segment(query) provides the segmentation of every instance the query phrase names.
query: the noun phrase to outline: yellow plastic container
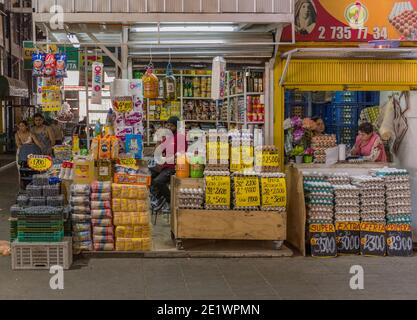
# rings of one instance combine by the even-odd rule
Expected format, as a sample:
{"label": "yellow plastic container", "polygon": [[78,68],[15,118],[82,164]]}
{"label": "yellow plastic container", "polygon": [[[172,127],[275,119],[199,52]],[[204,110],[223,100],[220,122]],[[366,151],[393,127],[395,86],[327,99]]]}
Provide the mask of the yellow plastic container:
{"label": "yellow plastic container", "polygon": [[190,167],[186,154],[181,154],[177,156],[176,169],[176,176],[179,178],[189,178],[190,174]]}
{"label": "yellow plastic container", "polygon": [[142,79],[143,81],[144,94],[144,98],[154,99],[158,97],[159,93],[159,81],[157,77],[153,72],[153,68],[148,68],[145,74]]}
{"label": "yellow plastic container", "polygon": [[94,165],[94,161],[91,157],[87,156],[76,156],[74,159],[74,183],[77,184],[89,184],[94,181],[95,171]]}

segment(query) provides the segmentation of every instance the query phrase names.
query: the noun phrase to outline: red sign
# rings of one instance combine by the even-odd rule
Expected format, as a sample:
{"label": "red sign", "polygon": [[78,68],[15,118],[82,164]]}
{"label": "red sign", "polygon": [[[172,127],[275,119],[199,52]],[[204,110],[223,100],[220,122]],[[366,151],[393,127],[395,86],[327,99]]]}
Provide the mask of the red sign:
{"label": "red sign", "polygon": [[[362,0],[358,1],[350,0],[295,0],[295,29],[297,42],[320,41],[329,41],[336,42],[340,41],[355,42],[365,42],[373,40],[417,40],[417,0],[404,1],[404,2],[393,0]],[[282,40],[287,42],[291,40],[291,27],[286,27],[283,32]]]}

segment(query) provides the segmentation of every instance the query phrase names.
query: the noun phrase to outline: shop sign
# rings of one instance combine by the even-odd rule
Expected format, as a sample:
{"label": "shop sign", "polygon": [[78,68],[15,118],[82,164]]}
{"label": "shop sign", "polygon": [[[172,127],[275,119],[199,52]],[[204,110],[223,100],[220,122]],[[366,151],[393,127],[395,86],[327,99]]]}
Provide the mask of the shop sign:
{"label": "shop sign", "polygon": [[361,229],[360,233],[361,237],[361,254],[369,256],[385,256],[386,252],[385,224],[381,223],[365,222],[361,222]]}
{"label": "shop sign", "polygon": [[[67,54],[67,60],[66,65],[68,71],[78,71],[79,65],[79,52],[77,48],[62,46],[50,45],[49,46],[50,53],[59,53],[59,52]],[[33,68],[32,54],[38,52],[36,51],[47,52],[47,45],[39,45],[35,48],[32,41],[23,41],[23,50],[24,70],[32,70]]]}
{"label": "shop sign", "polygon": [[[374,0],[362,0],[358,1],[350,0],[295,0],[295,34],[297,42],[320,41],[326,41],[365,42],[373,40],[383,40],[387,39],[408,40],[417,40],[417,0],[411,0],[404,2],[393,0],[376,1]],[[282,41],[286,42],[291,40],[291,27],[286,27],[283,32]]]}
{"label": "shop sign", "polygon": [[261,205],[260,197],[260,193],[259,180],[257,176],[236,176],[234,179],[235,197],[236,203],[236,207],[256,207]]}
{"label": "shop sign", "polygon": [[53,112],[60,111],[61,109],[61,88],[58,86],[43,86],[42,89],[42,111],[45,112]]}
{"label": "shop sign", "polygon": [[333,224],[309,224],[309,234],[311,249],[311,255],[314,257],[336,257],[337,255],[336,237],[335,228]]}
{"label": "shop sign", "polygon": [[230,206],[231,188],[230,186],[231,182],[230,177],[224,176],[206,176],[205,180],[206,184],[206,204],[214,206]]}
{"label": "shop sign", "polygon": [[29,155],[28,158],[28,164],[29,168],[35,171],[47,171],[52,167],[53,163],[52,159],[50,156],[42,155]]}
{"label": "shop sign", "polygon": [[286,182],[285,178],[271,177],[267,178],[261,178],[262,190],[262,207],[286,207],[286,201],[287,197],[286,190]]}
{"label": "shop sign", "polygon": [[338,253],[343,254],[360,254],[360,222],[336,222],[336,239],[337,249]]}
{"label": "shop sign", "polygon": [[387,246],[387,250],[388,256],[403,256],[407,257],[413,255],[413,244],[411,226],[408,224],[387,224],[386,227]]}
{"label": "shop sign", "polygon": [[102,102],[102,92],[103,78],[103,74],[104,64],[98,62],[94,62],[92,66],[92,74],[93,72],[92,79],[92,94],[91,103],[94,104],[101,104]]}
{"label": "shop sign", "polygon": [[133,110],[133,99],[131,96],[127,96],[125,97],[115,97],[112,99],[113,109],[118,112],[121,113],[125,113],[129,112]]}

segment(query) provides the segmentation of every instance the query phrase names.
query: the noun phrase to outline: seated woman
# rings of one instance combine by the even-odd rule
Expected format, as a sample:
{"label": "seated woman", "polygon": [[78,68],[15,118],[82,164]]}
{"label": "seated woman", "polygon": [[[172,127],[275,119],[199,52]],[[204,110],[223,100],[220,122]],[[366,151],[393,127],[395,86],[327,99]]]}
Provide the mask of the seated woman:
{"label": "seated woman", "polygon": [[325,133],[325,124],[322,118],[321,118],[317,116],[311,118],[315,123],[315,129],[313,130],[313,134],[316,135],[321,135]]}
{"label": "seated woman", "polygon": [[387,158],[384,146],[382,141],[379,135],[374,130],[372,124],[368,123],[363,123],[359,128],[359,133],[356,139],[356,142],[350,154],[363,157],[365,160],[375,162],[387,162]]}

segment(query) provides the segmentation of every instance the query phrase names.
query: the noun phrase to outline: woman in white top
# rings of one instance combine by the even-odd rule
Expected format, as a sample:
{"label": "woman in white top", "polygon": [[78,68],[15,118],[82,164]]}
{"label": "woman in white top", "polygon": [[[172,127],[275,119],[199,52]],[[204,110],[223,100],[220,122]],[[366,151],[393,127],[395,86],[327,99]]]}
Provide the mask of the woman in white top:
{"label": "woman in white top", "polygon": [[20,121],[18,125],[18,130],[15,135],[15,140],[17,148],[16,157],[16,161],[19,171],[22,163],[26,162],[28,155],[33,154],[41,154],[41,145],[39,141],[36,137],[30,130],[28,123],[25,121]]}

